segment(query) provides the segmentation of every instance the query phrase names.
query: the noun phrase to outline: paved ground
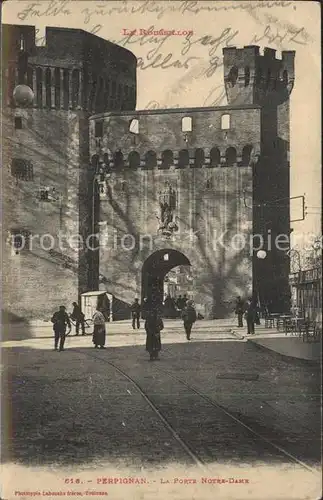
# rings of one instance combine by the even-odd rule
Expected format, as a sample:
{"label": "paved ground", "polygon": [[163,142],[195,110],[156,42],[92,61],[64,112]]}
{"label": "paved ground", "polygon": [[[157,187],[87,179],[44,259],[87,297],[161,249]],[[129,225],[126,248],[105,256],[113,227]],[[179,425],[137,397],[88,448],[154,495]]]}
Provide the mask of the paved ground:
{"label": "paved ground", "polygon": [[[52,323],[48,321],[36,321],[28,324],[18,323],[10,325],[4,325],[1,332],[3,341],[16,340],[22,340],[34,338],[43,338],[52,337]],[[195,330],[197,334],[202,333],[217,332],[219,333],[232,330],[235,326],[234,320],[230,319],[225,319],[221,320],[209,320],[197,321]],[[130,320],[129,320],[108,323],[106,324],[109,337],[116,335],[132,335],[133,333]],[[183,330],[182,322],[178,320],[170,320],[166,319],[164,321],[167,326],[166,332],[177,332],[181,334]],[[144,327],[144,320],[141,320],[141,327]],[[75,328],[73,325],[72,329],[72,333],[75,333]],[[87,333],[94,328],[90,327],[87,331]],[[143,328],[141,328],[140,332],[144,332]]]}
{"label": "paved ground", "polygon": [[262,337],[257,336],[250,340],[262,348],[265,348],[287,357],[294,358],[310,362],[320,363],[322,356],[321,347],[321,343],[316,341],[303,342],[303,340],[297,337],[287,336],[267,336],[266,337],[262,336]]}
{"label": "paved ground", "polygon": [[[150,363],[144,348],[145,336],[143,331],[108,335],[108,348],[104,351],[93,350],[90,336],[68,338],[65,352],[52,352],[53,340],[47,337],[3,342],[2,368],[5,394],[9,402],[2,410],[7,424],[3,438],[3,459],[8,471],[11,465],[43,468],[45,473],[72,470],[80,474],[103,470],[108,465],[120,477],[126,470],[145,471],[160,471],[172,464],[182,468],[183,478],[195,467],[217,468],[207,477],[219,477],[219,468],[239,471],[239,478],[248,478],[257,470],[258,483],[263,471],[275,468],[282,473],[291,470],[305,475],[302,484],[310,498],[317,498],[318,476],[311,471],[318,469],[320,458],[320,369],[278,359],[233,335],[225,325],[219,329],[197,328],[191,342],[186,342],[180,324],[165,323],[161,361]],[[177,495],[174,489],[172,498],[216,498],[226,494],[213,489],[209,497],[206,489],[194,496],[189,496],[181,489]],[[290,498],[302,498],[299,488],[286,486]],[[241,499],[257,491],[240,488]],[[130,498],[146,498],[145,489]],[[273,496],[253,498],[281,498],[282,488]],[[115,488],[109,498],[120,498]],[[237,493],[230,493],[226,498],[238,498]]]}
{"label": "paved ground", "polygon": [[288,333],[287,335],[282,331],[278,331],[275,329],[266,328],[262,325],[256,327],[254,335],[246,335],[246,332],[242,329],[234,327],[231,331],[240,339],[244,339],[252,342],[260,347],[283,356],[291,358],[295,358],[309,362],[316,363],[320,363],[322,356],[322,348],[321,341],[310,339],[309,341],[305,341],[297,334]]}

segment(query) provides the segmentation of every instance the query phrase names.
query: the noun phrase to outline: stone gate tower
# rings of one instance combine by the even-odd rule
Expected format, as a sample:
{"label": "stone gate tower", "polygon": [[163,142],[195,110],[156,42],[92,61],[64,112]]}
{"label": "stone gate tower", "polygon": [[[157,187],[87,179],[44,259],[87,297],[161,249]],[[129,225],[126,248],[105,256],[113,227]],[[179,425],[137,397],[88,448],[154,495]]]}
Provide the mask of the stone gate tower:
{"label": "stone gate tower", "polygon": [[253,233],[262,235],[267,253],[265,260],[258,259],[254,254],[253,263],[253,287],[262,302],[272,303],[274,310],[288,310],[289,294],[288,276],[289,270],[289,258],[285,251],[289,248],[290,226],[290,164],[289,160],[290,132],[289,100],[294,83],[294,51],[283,51],[281,60],[275,57],[276,50],[265,48],[263,55],[260,55],[259,47],[251,46],[242,49],[230,48],[224,49],[225,83],[228,103],[234,104],[243,103],[260,106],[260,135],[261,153],[253,171]]}
{"label": "stone gate tower", "polygon": [[294,83],[294,52],[284,51],[281,59],[276,59],[274,50],[266,48],[262,56],[258,46],[248,46],[241,49],[223,48],[224,64],[224,81],[228,102],[227,106],[207,108],[186,108],[98,114],[90,118],[90,149],[93,162],[99,165],[100,211],[97,227],[100,231],[100,287],[128,304],[134,297],[152,295],[161,301],[163,280],[171,268],[180,265],[190,265],[193,273],[194,300],[201,313],[207,317],[222,317],[231,312],[235,295],[253,295],[263,302],[271,302],[274,310],[284,310],[288,297],[288,259],[284,250],[272,248],[261,262],[247,244],[256,233],[268,251],[268,235],[274,240],[279,233],[285,235],[285,251],[288,247],[289,231],[289,97]]}
{"label": "stone gate tower", "polygon": [[8,245],[3,248],[3,300],[6,314],[26,318],[49,318],[60,303],[68,305],[82,293],[95,286],[98,266],[94,255],[78,244],[78,236],[86,238],[92,231],[94,173],[90,163],[89,148],[89,118],[95,112],[136,109],[136,58],[131,52],[82,30],[50,27],[46,29],[46,46],[36,45],[35,26],[3,25],[1,32],[3,70],[2,76],[3,170],[3,226]]}
{"label": "stone gate tower", "polygon": [[[34,26],[2,25],[2,54],[5,68],[2,72],[3,154],[3,227],[10,243],[3,253],[4,272],[3,299],[7,312],[26,318],[47,318],[60,303],[70,303],[83,292],[100,288],[105,290],[126,307],[135,297],[154,296],[157,301],[162,300],[164,277],[175,266],[190,266],[193,296],[198,309],[205,317],[223,317],[232,312],[235,295],[253,295],[262,302],[270,302],[276,311],[285,310],[288,297],[288,259],[284,250],[268,244],[279,234],[284,235],[286,249],[289,237],[289,97],[294,83],[294,52],[286,51],[277,60],[274,50],[265,48],[263,55],[257,46],[223,48],[225,85],[228,104],[221,107],[143,110],[136,110],[136,58],[131,52],[85,31],[62,28],[46,28],[46,46],[37,46]],[[260,261],[248,245],[254,233],[262,240],[268,255]],[[100,234],[100,246],[93,235]],[[83,244],[87,239],[94,250]]]}

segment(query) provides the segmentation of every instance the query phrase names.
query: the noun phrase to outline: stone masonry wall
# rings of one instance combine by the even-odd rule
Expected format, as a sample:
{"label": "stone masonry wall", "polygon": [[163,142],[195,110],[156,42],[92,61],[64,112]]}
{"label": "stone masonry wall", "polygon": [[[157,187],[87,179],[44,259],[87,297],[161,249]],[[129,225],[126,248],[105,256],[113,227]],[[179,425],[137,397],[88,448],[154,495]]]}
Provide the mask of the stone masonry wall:
{"label": "stone masonry wall", "polygon": [[[98,272],[91,254],[80,248],[79,236],[85,240],[92,228],[92,216],[93,172],[89,167],[89,113],[93,112],[136,108],[136,58],[130,51],[82,30],[54,27],[46,27],[46,44],[40,47],[35,44],[35,26],[3,25],[1,35],[3,64],[2,81],[3,137],[3,186],[4,238],[6,242],[3,253],[4,269],[4,284],[3,297],[5,321],[14,315],[25,318],[48,318],[56,307],[63,303],[70,304],[91,287]],[[17,253],[11,250],[9,242],[12,232],[28,232],[31,245]],[[17,178],[11,168],[13,159],[29,161],[33,171],[28,179]],[[17,85],[27,85],[33,90],[34,98],[25,108],[20,108],[26,104],[14,98],[14,90]],[[46,187],[50,189],[50,200],[46,201],[40,199],[40,189]],[[14,118],[22,120],[22,128],[16,126]],[[75,238],[68,243],[64,238],[71,235]]]}
{"label": "stone masonry wall", "polygon": [[[239,294],[244,295],[252,291],[251,259],[248,247],[239,249],[239,241],[244,238],[248,239],[252,233],[252,218],[249,210],[244,207],[242,191],[246,189],[250,193],[246,201],[252,204],[252,168],[233,168],[215,169],[171,169],[166,172],[155,169],[149,171],[141,170],[113,175],[109,178],[106,198],[101,200],[101,229],[100,274],[104,282],[104,288],[111,294],[128,303],[132,302],[135,296],[141,296],[141,274],[143,264],[147,258],[157,250],[166,249],[178,250],[188,258],[191,264],[194,278],[194,299],[200,312],[204,315],[220,317],[227,312],[233,299]],[[169,181],[176,191],[178,199],[176,213],[178,230],[169,240],[158,233],[159,204],[158,199],[159,191],[164,187],[165,181]],[[240,234],[238,242],[236,234]]]}
{"label": "stone masonry wall", "polygon": [[[48,114],[45,110],[29,109],[6,109],[3,115],[4,148],[3,155],[3,183],[6,189],[3,190],[4,234],[8,240],[3,252],[4,274],[3,300],[5,312],[27,318],[47,318],[58,305],[65,304],[70,305],[73,300],[77,300],[79,292],[79,262],[83,259],[83,277],[87,272],[81,250],[74,249],[62,238],[62,245],[59,249],[59,234],[68,235],[79,233],[80,219],[80,207],[87,195],[80,199],[79,184],[82,172],[89,167],[80,159],[80,143],[87,142],[87,136],[80,136],[80,122],[82,117],[80,112],[53,111]],[[20,158],[31,161],[33,168],[33,180],[16,179],[11,172],[11,163],[13,158]],[[12,250],[10,233],[14,230],[28,231],[32,237],[27,247],[17,255]],[[54,188],[56,201],[43,201],[39,199],[40,189],[45,187]],[[22,117],[22,130],[14,130],[14,116]],[[50,234],[42,240],[43,246],[49,250],[41,248],[40,236]]]}

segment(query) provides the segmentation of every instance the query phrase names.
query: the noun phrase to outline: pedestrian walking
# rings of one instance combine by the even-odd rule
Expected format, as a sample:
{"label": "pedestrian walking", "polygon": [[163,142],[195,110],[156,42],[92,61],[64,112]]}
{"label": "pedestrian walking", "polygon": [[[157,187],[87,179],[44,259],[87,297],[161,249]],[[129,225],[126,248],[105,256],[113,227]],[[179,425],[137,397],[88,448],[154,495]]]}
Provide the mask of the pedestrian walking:
{"label": "pedestrian walking", "polygon": [[236,300],[236,304],[235,313],[237,315],[238,321],[238,327],[243,327],[243,314],[245,310],[245,305],[243,301],[239,295]]}
{"label": "pedestrian walking", "polygon": [[256,311],[253,303],[252,300],[248,300],[246,306],[245,314],[245,318],[247,323],[247,334],[254,334],[255,332],[254,326],[255,326]]}
{"label": "pedestrian walking", "polygon": [[135,328],[140,329],[140,320],[141,306],[138,298],[135,298],[135,300],[133,304],[131,305],[132,323],[132,327],[135,331]]}
{"label": "pedestrian walking", "polygon": [[[65,306],[60,306],[58,311],[53,314],[51,321],[53,323],[54,337],[54,350],[63,351],[66,337],[71,331],[71,325]],[[69,330],[66,335],[67,326]]]}
{"label": "pedestrian walking", "polygon": [[155,307],[145,311],[145,319],[146,341],[146,349],[150,355],[150,361],[156,360],[158,359],[158,355],[161,349],[161,338],[160,333],[164,327],[162,319],[157,309]]}
{"label": "pedestrian walking", "polygon": [[102,349],[106,348],[105,347],[106,333],[105,322],[105,318],[102,312],[97,308],[92,318],[93,319],[94,327],[93,336],[92,341],[95,347],[96,348],[100,347]]}
{"label": "pedestrian walking", "polygon": [[165,297],[164,304],[164,317],[171,318],[175,318],[176,316],[176,306],[175,301],[169,294]]}
{"label": "pedestrian walking", "polygon": [[82,313],[81,309],[77,303],[73,301],[72,306],[73,304],[73,310],[71,315],[71,319],[76,322],[76,334],[74,335],[78,336],[79,334],[79,327],[81,326],[82,335],[85,335],[85,318],[84,313]]}
{"label": "pedestrian walking", "polygon": [[183,299],[181,295],[179,295],[176,301],[176,305],[179,310],[182,311],[182,310],[184,306]]}
{"label": "pedestrian walking", "polygon": [[197,318],[196,310],[195,309],[193,305],[193,301],[188,299],[187,303],[182,312],[182,318],[184,323],[184,327],[187,339],[188,340],[190,340],[191,333],[192,327],[195,322]]}
{"label": "pedestrian walking", "polygon": [[261,324],[260,319],[260,308],[259,304],[254,304],[255,316],[255,323],[256,325],[260,325]]}

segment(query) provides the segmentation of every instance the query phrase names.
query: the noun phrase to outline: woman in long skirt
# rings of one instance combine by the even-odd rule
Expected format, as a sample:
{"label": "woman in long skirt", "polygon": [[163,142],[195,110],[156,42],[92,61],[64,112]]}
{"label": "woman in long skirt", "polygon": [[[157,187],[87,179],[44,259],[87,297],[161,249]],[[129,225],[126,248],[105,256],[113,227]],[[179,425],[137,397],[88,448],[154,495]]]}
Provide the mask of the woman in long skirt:
{"label": "woman in long skirt", "polygon": [[146,340],[146,350],[149,352],[151,361],[158,359],[158,354],[161,349],[161,342],[160,333],[163,328],[163,322],[159,314],[156,310],[146,311],[145,319],[146,317],[145,325],[146,335],[147,333]]}
{"label": "woman in long skirt", "polygon": [[105,319],[101,311],[97,309],[94,314],[93,316],[94,328],[92,341],[96,349],[98,346],[102,349],[105,348],[106,331],[105,326]]}

